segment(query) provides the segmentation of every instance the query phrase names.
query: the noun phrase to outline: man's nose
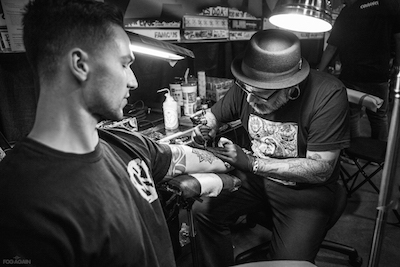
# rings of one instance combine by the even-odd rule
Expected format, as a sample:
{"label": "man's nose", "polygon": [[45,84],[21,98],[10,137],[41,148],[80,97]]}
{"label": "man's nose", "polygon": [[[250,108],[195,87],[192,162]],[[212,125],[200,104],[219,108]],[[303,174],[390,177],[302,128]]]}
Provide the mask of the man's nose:
{"label": "man's nose", "polygon": [[138,87],[138,83],[135,75],[133,71],[131,69],[130,74],[131,74],[128,81],[128,87],[131,89],[129,90],[134,90]]}

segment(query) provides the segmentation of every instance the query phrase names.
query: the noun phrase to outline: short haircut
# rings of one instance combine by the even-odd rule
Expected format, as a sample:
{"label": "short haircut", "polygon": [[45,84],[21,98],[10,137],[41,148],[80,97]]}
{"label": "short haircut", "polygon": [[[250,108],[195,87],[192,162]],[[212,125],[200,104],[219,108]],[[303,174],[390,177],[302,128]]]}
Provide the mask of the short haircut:
{"label": "short haircut", "polygon": [[123,21],[123,13],[115,6],[92,0],[32,0],[26,5],[23,21],[24,28],[23,37],[27,58],[34,72],[38,75],[50,76],[56,72],[59,59],[70,49],[76,46],[94,53],[102,50],[113,37],[112,26],[119,26],[124,28]]}

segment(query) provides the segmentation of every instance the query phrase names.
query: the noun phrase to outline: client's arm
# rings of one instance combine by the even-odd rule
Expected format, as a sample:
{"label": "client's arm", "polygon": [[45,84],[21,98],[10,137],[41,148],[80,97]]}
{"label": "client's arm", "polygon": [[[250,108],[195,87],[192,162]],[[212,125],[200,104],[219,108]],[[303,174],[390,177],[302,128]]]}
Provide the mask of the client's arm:
{"label": "client's arm", "polygon": [[232,169],[231,166],[215,156],[211,153],[207,151],[183,145],[170,145],[172,153],[171,165],[168,171],[167,176],[173,177],[181,174],[188,173],[223,173],[227,172]]}

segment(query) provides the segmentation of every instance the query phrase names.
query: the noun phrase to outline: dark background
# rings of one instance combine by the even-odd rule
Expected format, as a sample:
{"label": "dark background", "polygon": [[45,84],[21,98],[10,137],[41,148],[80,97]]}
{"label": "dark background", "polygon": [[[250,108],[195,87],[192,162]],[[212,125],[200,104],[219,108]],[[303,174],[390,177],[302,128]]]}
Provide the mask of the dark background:
{"label": "dark background", "polygon": [[[205,71],[206,76],[212,77],[233,78],[230,69],[230,64],[234,57],[243,51],[248,41],[208,41],[192,43],[181,43],[177,44],[194,51],[195,59],[187,59],[180,61],[173,67],[166,61],[136,54],[136,60],[132,67],[139,84],[139,88],[132,92],[128,102],[132,105],[141,99],[147,107],[160,109],[164,98],[163,94],[157,94],[157,90],[168,87],[175,77],[182,77],[188,67],[191,75],[197,76],[197,71]],[[32,74],[24,53],[0,53],[0,132],[11,142],[15,142],[28,134],[33,124],[38,96],[38,89],[34,86]],[[208,0],[199,1],[189,0],[173,1],[161,0],[104,0],[118,6],[124,13],[126,18],[142,18],[157,17],[161,19],[166,18],[179,18],[184,14],[197,14],[204,8],[210,6],[224,6],[235,7],[242,11],[246,11],[257,17],[268,17],[275,4],[276,0],[261,1],[231,0],[212,1]],[[303,57],[307,59],[312,67],[316,66],[322,53],[324,43],[323,39],[301,39]]]}

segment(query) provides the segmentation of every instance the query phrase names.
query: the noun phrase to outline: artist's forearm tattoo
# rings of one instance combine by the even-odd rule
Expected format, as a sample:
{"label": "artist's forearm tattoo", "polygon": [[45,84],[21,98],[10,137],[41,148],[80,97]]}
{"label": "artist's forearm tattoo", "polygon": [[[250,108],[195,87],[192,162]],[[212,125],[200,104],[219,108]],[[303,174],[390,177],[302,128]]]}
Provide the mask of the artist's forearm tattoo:
{"label": "artist's forearm tattoo", "polygon": [[[280,160],[270,159],[272,160],[259,160],[259,169],[257,173],[263,175],[269,176],[275,178],[292,181],[310,183],[320,183],[327,180],[330,176],[334,168],[335,160],[328,161],[322,160],[319,154],[316,153],[304,159],[294,158],[290,159]],[[272,167],[273,165],[278,167]]]}
{"label": "artist's forearm tattoo", "polygon": [[211,153],[206,151],[194,148],[193,147],[192,153],[197,155],[199,159],[199,162],[201,162],[205,161],[211,164],[216,160],[218,160],[218,158]]}
{"label": "artist's forearm tattoo", "polygon": [[174,176],[185,173],[186,169],[186,156],[182,147],[178,146],[171,146],[172,156],[171,164],[169,169],[167,175],[172,176]]}

